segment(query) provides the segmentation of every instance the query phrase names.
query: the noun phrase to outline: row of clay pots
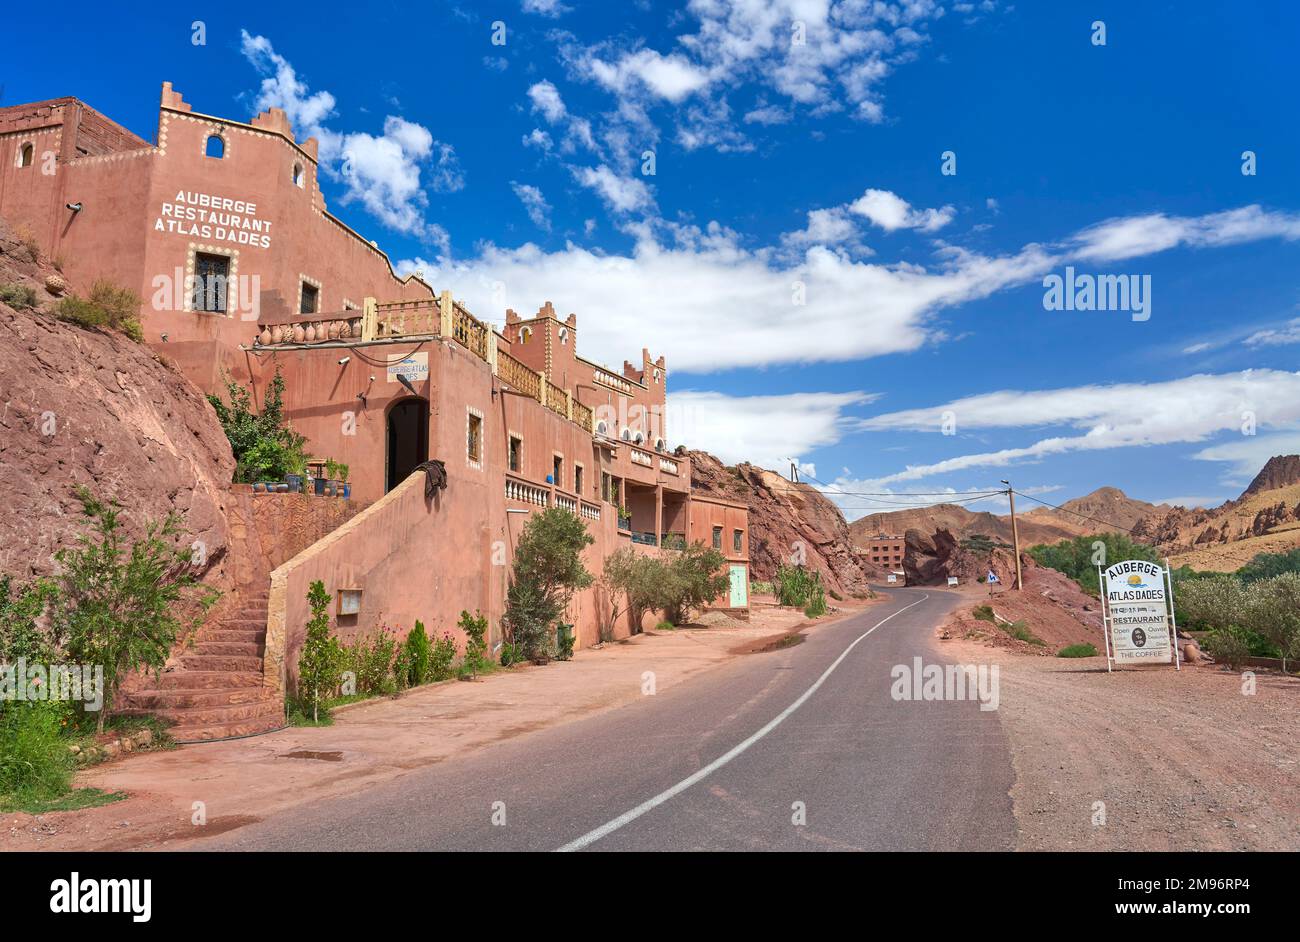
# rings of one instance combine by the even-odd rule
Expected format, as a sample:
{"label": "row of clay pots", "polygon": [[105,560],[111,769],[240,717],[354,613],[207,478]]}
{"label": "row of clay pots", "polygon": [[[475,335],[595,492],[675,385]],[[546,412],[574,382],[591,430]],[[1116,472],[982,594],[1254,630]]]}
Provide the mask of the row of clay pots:
{"label": "row of clay pots", "polygon": [[347,320],[335,320],[263,327],[258,337],[259,344],[270,345],[284,343],[314,343],[352,338],[361,338],[361,318]]}

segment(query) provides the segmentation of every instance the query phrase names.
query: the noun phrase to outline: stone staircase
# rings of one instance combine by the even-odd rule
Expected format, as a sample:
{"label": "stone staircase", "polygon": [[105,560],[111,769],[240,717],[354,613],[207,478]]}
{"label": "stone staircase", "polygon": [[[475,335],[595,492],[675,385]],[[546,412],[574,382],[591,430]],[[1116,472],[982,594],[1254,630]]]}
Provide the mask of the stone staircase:
{"label": "stone staircase", "polygon": [[268,591],[242,593],[224,617],[209,620],[197,631],[192,644],[181,650],[156,679],[151,677],[140,687],[125,695],[124,714],[154,714],[174,724],[168,732],[179,742],[206,741],[269,731],[284,726],[283,700],[264,684],[263,660],[268,608]]}

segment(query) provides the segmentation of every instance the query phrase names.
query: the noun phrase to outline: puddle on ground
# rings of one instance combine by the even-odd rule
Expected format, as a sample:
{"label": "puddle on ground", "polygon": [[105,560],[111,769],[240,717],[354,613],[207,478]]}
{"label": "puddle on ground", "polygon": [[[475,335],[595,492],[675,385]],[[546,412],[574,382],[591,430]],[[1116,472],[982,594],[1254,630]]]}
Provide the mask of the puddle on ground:
{"label": "puddle on ground", "polygon": [[342,757],[342,751],[316,751],[298,750],[277,757],[282,758],[289,758],[336,762],[341,761]]}

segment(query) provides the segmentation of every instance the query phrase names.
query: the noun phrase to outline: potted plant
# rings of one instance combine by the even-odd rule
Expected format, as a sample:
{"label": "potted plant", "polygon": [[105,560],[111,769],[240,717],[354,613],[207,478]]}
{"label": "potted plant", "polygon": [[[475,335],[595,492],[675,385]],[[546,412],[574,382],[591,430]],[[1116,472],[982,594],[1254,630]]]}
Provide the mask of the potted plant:
{"label": "potted plant", "polygon": [[338,463],[338,471],[341,483],[342,490],[341,495],[344,499],[350,499],[350,484],[348,481],[350,470],[349,466],[345,463]]}
{"label": "potted plant", "polygon": [[624,530],[631,530],[631,515],[629,510],[622,505],[618,505],[617,510],[617,514],[618,528]]}
{"label": "potted plant", "polygon": [[325,461],[325,473],[327,481],[326,486],[326,494],[329,496],[337,496],[340,490],[339,472],[340,464],[332,458]]}
{"label": "potted plant", "polygon": [[313,479],[313,493],[318,496],[324,496],[326,493],[327,478],[322,467]]}
{"label": "potted plant", "polygon": [[289,492],[296,493],[301,492],[303,488],[304,475],[306,470],[305,460],[300,455],[293,462],[289,470],[284,476],[284,480],[288,487]]}

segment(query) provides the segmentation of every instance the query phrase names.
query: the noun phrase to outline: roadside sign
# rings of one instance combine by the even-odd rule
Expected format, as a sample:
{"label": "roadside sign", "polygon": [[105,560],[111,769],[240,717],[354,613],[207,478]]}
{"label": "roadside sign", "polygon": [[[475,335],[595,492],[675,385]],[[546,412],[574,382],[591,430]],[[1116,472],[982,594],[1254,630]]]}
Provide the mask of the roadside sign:
{"label": "roadside sign", "polygon": [[897,582],[897,575],[894,573],[889,573],[887,576],[887,583],[893,584]]}
{"label": "roadside sign", "polygon": [[958,577],[952,576],[947,576],[947,585],[950,587],[956,587],[959,583]]}
{"label": "roadside sign", "polygon": [[1172,597],[1168,569],[1153,562],[1142,560],[1128,560],[1115,564],[1104,570],[1098,567],[1103,603],[1103,616],[1109,670],[1112,661],[1118,664],[1157,664],[1174,662],[1179,667],[1175,639],[1176,628],[1172,628]]}
{"label": "roadside sign", "polygon": [[989,584],[998,584],[1000,581],[998,577],[994,571],[990,569],[987,574],[986,581]]}

